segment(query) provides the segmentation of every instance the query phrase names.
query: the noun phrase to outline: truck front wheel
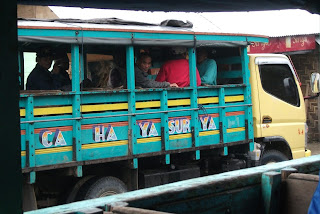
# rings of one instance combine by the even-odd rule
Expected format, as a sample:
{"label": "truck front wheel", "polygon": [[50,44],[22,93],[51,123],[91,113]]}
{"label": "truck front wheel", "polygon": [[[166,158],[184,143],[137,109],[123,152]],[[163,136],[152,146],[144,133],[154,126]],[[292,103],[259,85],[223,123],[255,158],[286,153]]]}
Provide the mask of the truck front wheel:
{"label": "truck front wheel", "polygon": [[268,150],[266,151],[265,151],[261,159],[261,165],[263,165],[275,163],[279,162],[286,161],[288,160],[288,156],[287,158],[284,154],[277,150]]}
{"label": "truck front wheel", "polygon": [[108,177],[96,177],[88,181],[81,189],[78,195],[78,200],[84,200],[102,197],[127,192],[127,188],[125,184],[119,179],[115,177],[111,177],[107,176]]}

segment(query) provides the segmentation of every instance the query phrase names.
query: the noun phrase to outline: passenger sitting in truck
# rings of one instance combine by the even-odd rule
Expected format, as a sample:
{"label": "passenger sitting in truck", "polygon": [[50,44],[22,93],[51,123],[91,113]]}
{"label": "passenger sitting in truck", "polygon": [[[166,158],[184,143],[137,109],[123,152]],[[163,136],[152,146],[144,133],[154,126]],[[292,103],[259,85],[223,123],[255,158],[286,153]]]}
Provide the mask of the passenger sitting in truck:
{"label": "passenger sitting in truck", "polygon": [[37,50],[36,55],[36,61],[37,63],[35,67],[30,74],[27,79],[26,89],[29,90],[51,90],[58,89],[55,85],[50,71],[48,70],[51,66],[53,59],[53,53],[51,48],[49,47],[42,47]]}
{"label": "passenger sitting in truck", "polygon": [[109,89],[120,87],[123,85],[122,81],[122,77],[120,68],[112,61],[101,61],[94,63],[96,64],[93,69],[96,72],[90,71],[97,74],[94,75],[93,82],[94,82],[96,87],[107,88],[111,88]]}
{"label": "passenger sitting in truck", "polygon": [[197,49],[197,68],[199,71],[200,76],[202,85],[217,85],[217,65],[215,61],[216,60],[210,59],[208,57],[208,50],[204,48],[201,48]]}
{"label": "passenger sitting in truck", "polygon": [[[163,64],[161,67],[159,72],[156,78],[156,81],[162,82],[166,81],[172,83],[176,83],[180,87],[186,87],[190,85],[189,68],[189,63],[187,59],[186,58],[186,48],[180,47],[174,47],[176,48],[171,48],[171,59]],[[196,68],[197,86],[201,85],[201,81],[199,73],[197,69]]]}
{"label": "passenger sitting in truck", "polygon": [[138,57],[135,67],[135,83],[136,87],[149,88],[162,88],[173,87],[177,87],[179,86],[175,83],[170,83],[165,81],[161,82],[156,81],[148,78],[148,72],[151,66],[151,60],[152,62],[151,56],[146,53],[141,53]]}
{"label": "passenger sitting in truck", "polygon": [[56,88],[64,88],[68,87],[71,88],[71,81],[68,73],[67,72],[68,68],[69,70],[69,59],[67,54],[65,53],[58,53],[55,58],[56,58],[54,63],[52,71],[51,70],[53,80]]}

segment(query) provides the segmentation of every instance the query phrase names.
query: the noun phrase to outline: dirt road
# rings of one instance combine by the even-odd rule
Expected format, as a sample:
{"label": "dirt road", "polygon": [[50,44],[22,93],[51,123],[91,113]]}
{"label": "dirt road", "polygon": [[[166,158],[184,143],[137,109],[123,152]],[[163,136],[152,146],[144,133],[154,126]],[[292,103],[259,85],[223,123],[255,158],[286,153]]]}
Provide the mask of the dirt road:
{"label": "dirt road", "polygon": [[314,155],[320,154],[320,143],[318,142],[316,143],[309,143],[307,144],[307,148],[311,150],[311,154]]}

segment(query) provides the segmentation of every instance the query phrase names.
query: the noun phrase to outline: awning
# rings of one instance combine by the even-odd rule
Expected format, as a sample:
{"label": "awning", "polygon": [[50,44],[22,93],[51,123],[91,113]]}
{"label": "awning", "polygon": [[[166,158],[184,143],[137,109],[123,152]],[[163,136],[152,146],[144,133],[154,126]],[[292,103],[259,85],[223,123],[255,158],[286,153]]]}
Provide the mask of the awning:
{"label": "awning", "polygon": [[[316,40],[315,35],[298,35],[300,36],[295,36],[277,37],[269,38],[269,42],[267,43],[254,42],[249,46],[248,47],[248,53],[277,53],[294,52],[299,51],[314,50],[316,45]],[[317,40],[318,44],[320,43]]]}

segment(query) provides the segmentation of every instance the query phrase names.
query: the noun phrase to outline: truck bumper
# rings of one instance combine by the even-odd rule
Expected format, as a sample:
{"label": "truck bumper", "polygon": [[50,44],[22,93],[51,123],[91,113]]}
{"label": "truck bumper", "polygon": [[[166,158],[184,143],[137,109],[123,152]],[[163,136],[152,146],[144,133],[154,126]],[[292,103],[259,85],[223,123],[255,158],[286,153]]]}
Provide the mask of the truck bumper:
{"label": "truck bumper", "polygon": [[311,156],[311,150],[307,149],[305,151],[305,157],[307,157]]}

